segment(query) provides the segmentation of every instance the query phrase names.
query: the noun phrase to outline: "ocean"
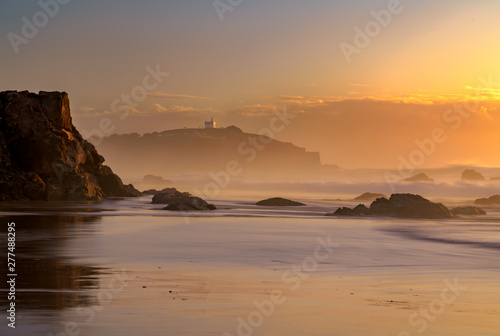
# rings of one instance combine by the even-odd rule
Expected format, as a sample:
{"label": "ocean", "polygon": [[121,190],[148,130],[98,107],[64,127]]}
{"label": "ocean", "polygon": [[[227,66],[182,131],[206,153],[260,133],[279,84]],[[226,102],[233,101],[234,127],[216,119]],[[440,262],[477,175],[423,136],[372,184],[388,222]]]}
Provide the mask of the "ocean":
{"label": "ocean", "polygon": [[[0,242],[3,284],[11,279],[7,270],[8,224],[15,223],[15,300],[9,300],[9,286],[2,290],[0,301],[4,317],[0,327],[0,335],[144,335],[289,335],[349,335],[396,336],[421,335],[500,335],[500,210],[494,207],[486,208],[488,215],[446,220],[422,220],[379,218],[340,218],[324,216],[347,202],[321,199],[302,199],[307,207],[279,208],[256,207],[253,199],[215,200],[218,210],[200,213],[168,212],[151,203],[151,195],[138,198],[107,200],[99,202],[19,203],[2,205],[0,209],[3,232]],[[15,329],[8,326],[9,304],[15,301]]]}

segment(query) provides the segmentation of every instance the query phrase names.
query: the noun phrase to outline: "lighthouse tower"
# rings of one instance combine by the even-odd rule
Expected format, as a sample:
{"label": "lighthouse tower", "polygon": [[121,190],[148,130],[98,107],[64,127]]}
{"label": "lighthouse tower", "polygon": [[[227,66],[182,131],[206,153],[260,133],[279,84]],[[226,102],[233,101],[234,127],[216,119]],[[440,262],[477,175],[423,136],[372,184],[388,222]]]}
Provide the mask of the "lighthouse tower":
{"label": "lighthouse tower", "polygon": [[212,117],[210,121],[206,122],[205,123],[205,128],[207,129],[212,128],[210,129],[216,128],[216,123],[213,117]]}

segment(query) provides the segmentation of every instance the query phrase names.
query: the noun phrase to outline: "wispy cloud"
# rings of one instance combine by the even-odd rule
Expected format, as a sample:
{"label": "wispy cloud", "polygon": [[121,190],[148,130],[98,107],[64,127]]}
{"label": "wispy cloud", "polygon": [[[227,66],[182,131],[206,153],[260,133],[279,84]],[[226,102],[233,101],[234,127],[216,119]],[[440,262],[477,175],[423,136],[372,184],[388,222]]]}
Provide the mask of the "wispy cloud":
{"label": "wispy cloud", "polygon": [[83,106],[79,108],[81,109],[79,110],[86,112],[94,111],[97,108],[87,106]]}
{"label": "wispy cloud", "polygon": [[214,100],[213,98],[196,96],[191,95],[177,94],[166,93],[158,91],[153,91],[155,92],[148,93],[148,97],[155,98],[177,99],[196,100]]}
{"label": "wispy cloud", "polygon": [[154,112],[161,113],[186,113],[190,114],[199,113],[218,113],[221,112],[217,110],[212,108],[196,108],[191,106],[177,105],[170,106],[166,107],[160,104],[154,104],[153,107]]}
{"label": "wispy cloud", "polygon": [[250,117],[266,116],[272,114],[272,112],[278,108],[278,106],[269,104],[264,105],[258,104],[250,104],[252,105],[248,105],[238,106],[236,109],[236,113],[237,113],[243,116]]}
{"label": "wispy cloud", "polygon": [[281,99],[286,100],[301,100],[305,98],[301,96],[286,95],[282,95],[278,97]]}

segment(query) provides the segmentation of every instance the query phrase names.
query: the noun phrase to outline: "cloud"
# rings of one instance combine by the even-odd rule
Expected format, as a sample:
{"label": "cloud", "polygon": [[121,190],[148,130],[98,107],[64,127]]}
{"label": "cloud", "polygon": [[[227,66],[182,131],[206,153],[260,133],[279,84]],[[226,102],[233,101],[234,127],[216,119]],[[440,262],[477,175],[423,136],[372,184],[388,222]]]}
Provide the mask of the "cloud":
{"label": "cloud", "polygon": [[87,106],[83,106],[79,108],[81,109],[79,110],[86,112],[94,111],[97,108]]}
{"label": "cloud", "polygon": [[279,108],[279,106],[269,104],[265,105],[257,104],[251,104],[253,105],[248,105],[238,106],[235,110],[235,112],[243,116],[247,117],[251,117],[266,116],[272,114],[273,111]]}
{"label": "cloud", "polygon": [[301,100],[305,98],[301,96],[284,95],[279,96],[280,99],[287,100]]}
{"label": "cloud", "polygon": [[188,95],[164,93],[159,91],[153,91],[155,92],[148,93],[148,97],[155,98],[179,99],[196,100],[215,100],[212,98],[204,97]]}
{"label": "cloud", "polygon": [[155,103],[153,106],[154,109],[158,112],[166,112],[167,110],[168,109],[163,106],[159,104]]}
{"label": "cloud", "polygon": [[161,113],[186,113],[190,114],[199,113],[217,113],[221,112],[212,108],[197,108],[190,106],[178,105],[174,105],[166,107],[162,105],[158,104],[154,104],[153,107],[154,112]]}

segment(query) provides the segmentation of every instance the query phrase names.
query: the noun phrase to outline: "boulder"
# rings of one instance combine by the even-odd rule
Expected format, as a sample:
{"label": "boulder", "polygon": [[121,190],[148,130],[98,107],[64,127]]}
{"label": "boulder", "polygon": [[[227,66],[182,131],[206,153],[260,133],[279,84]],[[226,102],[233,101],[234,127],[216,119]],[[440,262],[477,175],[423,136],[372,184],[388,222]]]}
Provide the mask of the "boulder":
{"label": "boulder", "polygon": [[389,199],[385,198],[377,198],[367,209],[364,205],[359,205],[353,209],[343,208],[337,210],[333,215],[338,216],[364,216],[368,215],[375,216],[383,216],[403,218],[443,219],[446,218],[452,218],[453,216],[449,210],[442,204],[438,203],[434,203],[418,195],[408,194],[393,194]]}
{"label": "boulder", "polygon": [[500,195],[494,195],[488,198],[482,198],[475,200],[474,204],[477,205],[487,206],[496,205],[500,205]]}
{"label": "boulder", "polygon": [[434,180],[424,173],[419,173],[421,174],[417,174],[409,178],[403,179],[402,182],[410,183],[421,182],[433,182]]}
{"label": "boulder", "polygon": [[271,198],[260,201],[255,204],[258,206],[305,206],[305,204],[298,202],[286,199],[285,198],[275,197],[276,198]]}
{"label": "boulder", "polygon": [[472,169],[467,169],[469,170],[465,170],[462,174],[461,179],[465,181],[484,181],[485,179],[485,177],[480,173]]}
{"label": "boulder", "polygon": [[368,216],[372,215],[372,214],[369,208],[362,204],[361,204],[352,209],[346,207],[338,208],[334,213],[328,214],[326,215],[328,216]]}
{"label": "boulder", "polygon": [[174,188],[166,188],[159,193],[153,196],[152,203],[155,204],[169,204],[162,210],[181,211],[196,211],[215,210],[216,206],[208,203],[204,200],[199,197],[193,196],[186,192],[180,192]]}
{"label": "boulder", "polygon": [[373,193],[367,192],[355,198],[354,200],[361,201],[373,201],[378,198],[387,198],[387,196],[383,194],[377,193]]}
{"label": "boulder", "polygon": [[451,213],[454,215],[486,215],[486,212],[482,209],[477,207],[471,206],[465,206],[461,207],[458,207],[451,210]]}
{"label": "boulder", "polygon": [[149,189],[142,192],[143,195],[155,195],[161,193],[169,193],[170,191],[171,190],[176,188],[165,188],[161,190],[151,189]]}
{"label": "boulder", "polygon": [[108,167],[103,164],[104,158],[98,154],[93,145],[86,141],[72,124],[68,94],[64,92],[42,92],[36,94],[25,91],[0,91],[0,200],[99,200],[105,197],[119,197],[138,196],[142,194],[130,185],[125,186],[117,175]]}

